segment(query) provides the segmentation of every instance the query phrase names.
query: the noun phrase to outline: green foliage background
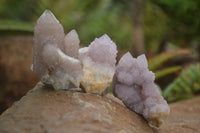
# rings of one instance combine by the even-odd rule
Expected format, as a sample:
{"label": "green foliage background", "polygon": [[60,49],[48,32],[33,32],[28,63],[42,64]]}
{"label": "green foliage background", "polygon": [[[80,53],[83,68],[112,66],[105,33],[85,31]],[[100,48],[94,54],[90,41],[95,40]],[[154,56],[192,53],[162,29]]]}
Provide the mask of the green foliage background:
{"label": "green foliage background", "polygon": [[[63,25],[66,32],[70,31],[71,29],[75,29],[78,31],[80,39],[83,44],[87,44],[92,41],[96,37],[98,37],[105,33],[107,33],[117,44],[121,49],[130,50],[133,48],[133,43],[134,39],[133,32],[134,25],[133,25],[131,16],[132,12],[131,7],[131,0],[62,0],[1,0],[0,3],[0,31],[13,30],[21,30],[28,31],[33,30],[33,27],[37,19],[42,13],[46,9],[50,9],[60,21]],[[143,26],[145,38],[146,51],[155,53],[158,49],[163,39],[167,36],[170,42],[172,42],[177,45],[190,45],[190,42],[197,41],[199,45],[200,38],[200,33],[199,35],[200,27],[200,2],[197,0],[175,0],[171,1],[165,0],[144,0],[143,11]],[[27,23],[31,26],[24,26],[24,30],[20,22]],[[8,26],[8,21],[10,22]]]}

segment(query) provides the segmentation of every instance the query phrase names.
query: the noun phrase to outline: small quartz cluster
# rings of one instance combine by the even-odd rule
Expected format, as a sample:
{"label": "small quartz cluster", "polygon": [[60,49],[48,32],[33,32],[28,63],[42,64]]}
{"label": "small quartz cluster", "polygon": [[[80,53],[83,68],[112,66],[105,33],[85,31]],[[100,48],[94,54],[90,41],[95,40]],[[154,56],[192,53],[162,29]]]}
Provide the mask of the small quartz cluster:
{"label": "small quartz cluster", "polygon": [[69,89],[75,87],[79,87],[80,83],[85,92],[94,93],[100,94],[106,90],[110,85],[115,71],[115,67],[117,50],[116,45],[106,34],[99,38],[97,38],[87,47],[79,49],[79,45],[80,41],[77,34],[75,30],[73,30],[66,35],[65,34],[62,26],[52,13],[47,9],[41,16],[38,20],[34,32],[34,55],[33,60],[32,69],[41,80],[44,84],[52,85],[56,89]]}
{"label": "small quartz cluster", "polygon": [[62,26],[52,13],[48,10],[46,10],[40,17],[38,20],[34,30],[34,52],[33,63],[31,67],[31,68],[41,80],[42,82],[46,84],[51,85],[56,89],[68,89],[74,87],[79,87],[81,81],[83,76],[82,67],[82,65],[79,59],[78,60],[79,54],[78,52],[79,48],[79,44],[80,42],[77,34],[75,30],[70,31],[65,37],[64,31]]}
{"label": "small quartz cluster", "polygon": [[101,94],[105,89],[109,87],[112,81],[113,76],[115,72],[115,67],[117,51],[116,45],[106,34],[99,38],[96,38],[89,46],[89,47],[82,48],[79,50],[80,58],[81,61],[83,65],[83,69],[84,77],[81,83],[82,86],[86,92],[97,93]]}
{"label": "small quartz cluster", "polygon": [[126,106],[137,113],[143,115],[144,117],[149,123],[151,125],[158,127],[162,124],[169,114],[170,110],[170,109],[166,101],[162,97],[158,88],[154,83],[155,77],[154,73],[148,70],[148,64],[145,55],[138,56],[137,58],[133,58],[131,54],[130,53],[126,53],[120,60],[116,69],[116,72],[113,79],[113,94],[120,99],[121,99]]}

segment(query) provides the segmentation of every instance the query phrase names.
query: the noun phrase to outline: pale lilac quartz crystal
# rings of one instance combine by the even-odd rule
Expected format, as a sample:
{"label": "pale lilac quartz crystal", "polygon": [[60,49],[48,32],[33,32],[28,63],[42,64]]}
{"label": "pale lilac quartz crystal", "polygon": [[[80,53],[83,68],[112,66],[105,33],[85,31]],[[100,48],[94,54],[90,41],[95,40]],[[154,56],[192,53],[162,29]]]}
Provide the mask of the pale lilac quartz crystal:
{"label": "pale lilac quartz crystal", "polygon": [[126,106],[137,113],[143,115],[143,116],[149,123],[149,124],[154,126],[159,127],[169,115],[170,109],[167,103],[163,98],[160,93],[158,88],[154,83],[155,78],[154,73],[148,70],[148,64],[145,55],[138,56],[137,58],[133,58],[131,54],[128,52],[121,58],[116,69],[116,72],[113,79],[113,85],[112,83],[113,90],[113,94],[120,99],[121,99]]}
{"label": "pale lilac quartz crystal", "polygon": [[106,34],[99,38],[97,38],[87,47],[79,49],[80,59],[82,61],[83,67],[83,71],[84,75],[82,80],[81,83],[82,86],[86,92],[93,93],[101,94],[109,87],[113,77],[115,71],[115,67],[117,51],[116,45]]}
{"label": "pale lilac quartz crystal", "polygon": [[64,31],[62,26],[52,13],[48,10],[46,10],[40,17],[38,20],[34,30],[34,50],[33,63],[31,67],[32,69],[41,80],[42,82],[46,84],[51,85],[56,89],[69,89],[72,87],[79,87],[80,83],[81,80],[83,76],[82,67],[80,60],[78,59],[79,55],[78,51],[80,42],[77,34],[75,30],[70,31],[65,37]]}

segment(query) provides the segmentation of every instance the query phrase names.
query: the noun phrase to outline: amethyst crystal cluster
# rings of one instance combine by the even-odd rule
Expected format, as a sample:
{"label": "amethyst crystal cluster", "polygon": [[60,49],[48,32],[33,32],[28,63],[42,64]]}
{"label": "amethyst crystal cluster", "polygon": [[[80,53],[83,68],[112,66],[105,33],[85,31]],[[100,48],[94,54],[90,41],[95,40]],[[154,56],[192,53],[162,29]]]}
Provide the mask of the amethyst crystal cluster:
{"label": "amethyst crystal cluster", "polygon": [[62,26],[52,13],[48,10],[46,10],[37,21],[34,32],[34,52],[33,63],[31,68],[41,80],[45,84],[53,86],[56,89],[64,89],[68,90],[75,87],[81,87],[85,92],[92,93],[101,94],[109,87],[111,82],[113,82],[113,92],[115,96],[122,100],[127,107],[139,114],[143,115],[145,119],[149,121],[150,124],[159,127],[162,123],[169,113],[169,107],[167,103],[160,94],[160,93],[157,87],[154,83],[155,76],[152,72],[148,70],[148,64],[145,55],[142,55],[136,58],[133,58],[130,53],[126,53],[121,59],[116,69],[115,68],[117,50],[116,45],[106,34],[99,38],[97,38],[87,47],[79,49],[79,40],[78,35],[74,29],[66,35],[65,34]]}
{"label": "amethyst crystal cluster", "polygon": [[96,93],[101,94],[105,89],[109,87],[113,77],[115,71],[115,67],[117,50],[116,45],[106,34],[99,38],[97,38],[87,47],[79,49],[79,40],[78,35],[74,29],[66,35],[65,34],[62,26],[52,13],[47,9],[41,16],[38,20],[34,32],[34,55],[33,60],[32,69],[41,80],[44,84],[52,85],[56,89],[64,89],[68,90],[74,87],[79,87],[80,83],[85,92]]}
{"label": "amethyst crystal cluster", "polygon": [[158,88],[154,83],[155,78],[154,73],[148,70],[148,64],[145,55],[138,56],[137,58],[133,58],[131,54],[130,53],[126,53],[120,60],[116,70],[116,72],[113,79],[113,94],[120,99],[121,99],[126,106],[139,114],[143,115],[146,120],[148,120],[149,124],[158,127],[162,124],[169,114],[170,109],[167,103],[163,98],[160,93]]}
{"label": "amethyst crystal cluster", "polygon": [[62,26],[52,13],[48,10],[46,10],[41,16],[38,20],[34,30],[34,55],[33,60],[32,69],[41,80],[43,83],[51,85],[56,89],[68,89],[72,87],[79,87],[81,81],[83,76],[82,67],[80,60],[78,59],[79,55],[78,53],[79,45],[80,42],[77,34],[75,30],[70,31],[65,37],[64,31]]}
{"label": "amethyst crystal cluster", "polygon": [[104,90],[110,86],[110,84],[112,81],[113,76],[115,72],[115,68],[117,49],[115,44],[106,34],[99,38],[96,38],[89,46],[89,47],[82,48],[79,50],[80,58],[81,61],[83,65],[83,70],[84,76],[82,82],[81,80],[81,84],[86,92],[99,93],[103,92]]}

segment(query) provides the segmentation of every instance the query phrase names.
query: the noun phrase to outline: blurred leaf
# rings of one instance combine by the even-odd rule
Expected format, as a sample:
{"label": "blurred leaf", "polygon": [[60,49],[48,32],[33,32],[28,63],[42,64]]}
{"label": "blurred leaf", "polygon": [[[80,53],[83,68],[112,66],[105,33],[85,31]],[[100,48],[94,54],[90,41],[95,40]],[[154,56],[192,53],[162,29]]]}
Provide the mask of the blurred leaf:
{"label": "blurred leaf", "polygon": [[180,66],[172,66],[174,67],[170,67],[160,70],[156,71],[155,74],[156,79],[158,79],[165,76],[178,71],[182,69],[182,67]]}
{"label": "blurred leaf", "polygon": [[200,64],[196,64],[198,65],[191,65],[188,69],[184,70],[182,70],[181,74],[169,85],[166,88],[163,92],[163,95],[165,99],[169,102],[173,102],[176,101],[193,97],[196,92],[199,91],[200,91]]}
{"label": "blurred leaf", "polygon": [[34,27],[32,24],[25,22],[21,22],[23,21],[19,22],[21,21],[0,21],[0,30],[19,30],[33,32]]}
{"label": "blurred leaf", "polygon": [[184,50],[180,50],[165,52],[160,54],[150,59],[148,63],[149,65],[149,69],[152,71],[156,70],[156,69],[166,62],[173,58],[177,56],[184,55],[185,55],[191,54],[191,51],[186,49],[182,49]]}
{"label": "blurred leaf", "polygon": [[34,28],[35,27],[31,24],[26,22],[14,21],[0,21],[0,28],[1,34],[5,34],[3,33],[7,34],[18,33],[16,32],[23,33],[21,32],[26,33],[31,33],[32,35]]}

